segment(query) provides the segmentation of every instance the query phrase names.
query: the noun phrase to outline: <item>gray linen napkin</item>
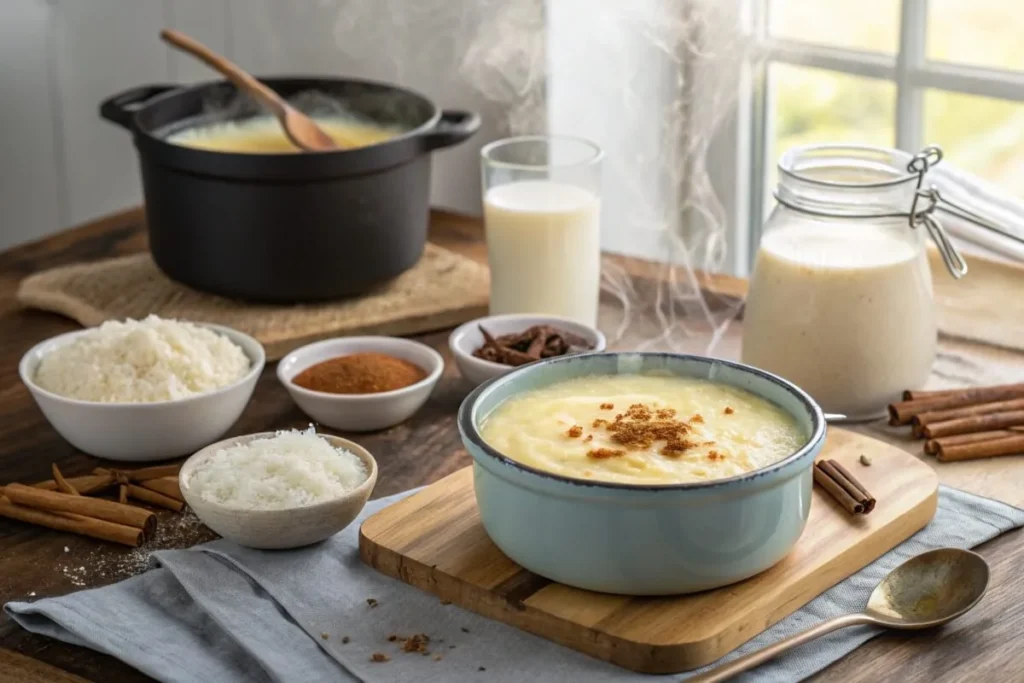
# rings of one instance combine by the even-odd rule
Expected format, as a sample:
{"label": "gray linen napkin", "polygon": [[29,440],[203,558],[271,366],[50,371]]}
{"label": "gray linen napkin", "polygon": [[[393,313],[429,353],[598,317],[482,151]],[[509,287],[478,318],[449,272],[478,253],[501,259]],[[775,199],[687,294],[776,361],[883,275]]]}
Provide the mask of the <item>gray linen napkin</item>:
{"label": "gray linen napkin", "polygon": [[[113,655],[157,679],[173,683],[266,681],[308,683],[323,681],[415,681],[419,683],[478,681],[519,682],[584,680],[603,683],[685,679],[685,675],[647,676],[626,671],[451,605],[440,605],[438,598],[388,578],[361,564],[357,554],[358,523],[332,539],[311,548],[285,552],[252,551],[221,540],[189,550],[157,552],[158,568],[112,586],[37,601],[8,603],[4,609],[15,621],[28,630]],[[942,486],[936,518],[917,535],[730,654],[726,659],[752,651],[828,618],[860,609],[875,584],[892,568],[912,556],[939,546],[972,547],[1024,524],[1024,510]],[[859,627],[831,634],[739,678],[743,681],[791,683],[818,671],[879,633],[875,628]],[[431,655],[405,654],[389,634],[429,633]],[[368,504],[361,519],[412,492]],[[379,651],[391,659],[380,664],[369,661]],[[376,608],[367,604],[368,597],[378,600]]]}

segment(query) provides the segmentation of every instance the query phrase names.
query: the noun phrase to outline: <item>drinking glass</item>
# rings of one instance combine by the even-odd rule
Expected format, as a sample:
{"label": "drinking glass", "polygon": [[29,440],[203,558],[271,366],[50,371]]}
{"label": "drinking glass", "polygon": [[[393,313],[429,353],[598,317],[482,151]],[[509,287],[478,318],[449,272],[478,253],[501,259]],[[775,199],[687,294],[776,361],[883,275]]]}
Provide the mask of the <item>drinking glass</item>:
{"label": "drinking glass", "polygon": [[523,313],[559,315],[593,326],[597,323],[600,277],[600,170],[603,153],[599,146],[585,139],[565,136],[520,136],[496,141],[484,147],[481,153],[485,230],[491,276],[490,314]]}

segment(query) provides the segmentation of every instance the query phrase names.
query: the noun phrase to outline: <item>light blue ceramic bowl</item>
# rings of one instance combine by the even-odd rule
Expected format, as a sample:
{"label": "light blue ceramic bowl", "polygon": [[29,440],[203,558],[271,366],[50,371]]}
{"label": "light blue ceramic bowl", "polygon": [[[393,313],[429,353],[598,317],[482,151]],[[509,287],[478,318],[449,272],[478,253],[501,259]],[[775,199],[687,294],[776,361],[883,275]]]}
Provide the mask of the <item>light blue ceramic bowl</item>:
{"label": "light blue ceramic bowl", "polygon": [[[804,529],[810,508],[813,463],[825,440],[825,420],[819,407],[805,392],[781,378],[750,366],[703,357],[660,353],[603,353],[548,360],[527,365],[478,387],[460,406],[458,424],[464,444],[473,459],[475,493],[483,525],[491,539],[508,557],[532,572],[564,584],[601,592],[637,595],[664,595],[694,592],[734,583],[767,570],[790,552]],[[655,371],[708,379],[743,388],[774,403],[793,416],[808,436],[805,446],[780,462],[744,475],[702,483],[650,486],[594,482],[555,475],[511,461],[482,441],[478,428],[490,412],[511,396],[564,380],[587,375],[627,374]]]}

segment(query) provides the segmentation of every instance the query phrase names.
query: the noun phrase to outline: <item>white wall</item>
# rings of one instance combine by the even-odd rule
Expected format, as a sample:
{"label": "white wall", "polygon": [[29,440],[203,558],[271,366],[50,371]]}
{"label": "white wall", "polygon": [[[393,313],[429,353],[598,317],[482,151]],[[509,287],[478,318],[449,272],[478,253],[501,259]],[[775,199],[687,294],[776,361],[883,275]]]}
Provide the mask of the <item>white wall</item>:
{"label": "white wall", "polygon": [[[1,0],[0,5],[0,233],[0,250],[142,202],[135,157],[128,132],[100,120],[97,111],[100,100],[128,87],[155,82],[188,82],[212,78],[211,72],[193,60],[170,50],[157,37],[162,27],[181,29],[258,74],[312,74],[377,78],[419,89],[443,107],[472,109],[484,114],[485,127],[473,140],[451,150],[435,153],[433,203],[466,212],[479,212],[478,146],[499,135],[501,112],[459,81],[452,67],[459,55],[442,53],[440,60],[419,60],[413,38],[433,39],[437,26],[465,21],[476,0],[450,0],[431,16],[438,24],[405,29],[405,40],[375,49],[364,40],[357,52],[340,50],[337,42],[349,35],[356,45],[361,27],[392,21],[390,2],[361,2],[358,25],[338,28],[344,1],[222,0]],[[431,44],[434,55],[447,46]]]}

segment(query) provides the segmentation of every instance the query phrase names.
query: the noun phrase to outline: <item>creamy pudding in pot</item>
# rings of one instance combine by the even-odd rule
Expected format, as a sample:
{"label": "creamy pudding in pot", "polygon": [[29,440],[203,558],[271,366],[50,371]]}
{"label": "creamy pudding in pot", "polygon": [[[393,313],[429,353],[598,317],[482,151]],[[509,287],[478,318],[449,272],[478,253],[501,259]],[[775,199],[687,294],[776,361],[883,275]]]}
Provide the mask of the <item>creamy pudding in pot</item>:
{"label": "creamy pudding in pot", "polygon": [[568,380],[511,397],[492,411],[479,429],[485,443],[507,457],[528,466],[565,477],[630,484],[657,485],[701,482],[731,477],[763,468],[790,456],[806,444],[808,436],[793,417],[774,404],[747,391],[707,380],[655,374],[592,375]]}
{"label": "creamy pudding in pot", "polygon": [[[205,150],[234,153],[296,153],[302,151],[288,139],[276,117],[260,116],[240,121],[229,121],[193,127],[175,133],[167,138],[169,143]],[[388,140],[400,134],[400,130],[346,117],[314,118],[316,124],[340,146],[350,149],[372,145]]]}

